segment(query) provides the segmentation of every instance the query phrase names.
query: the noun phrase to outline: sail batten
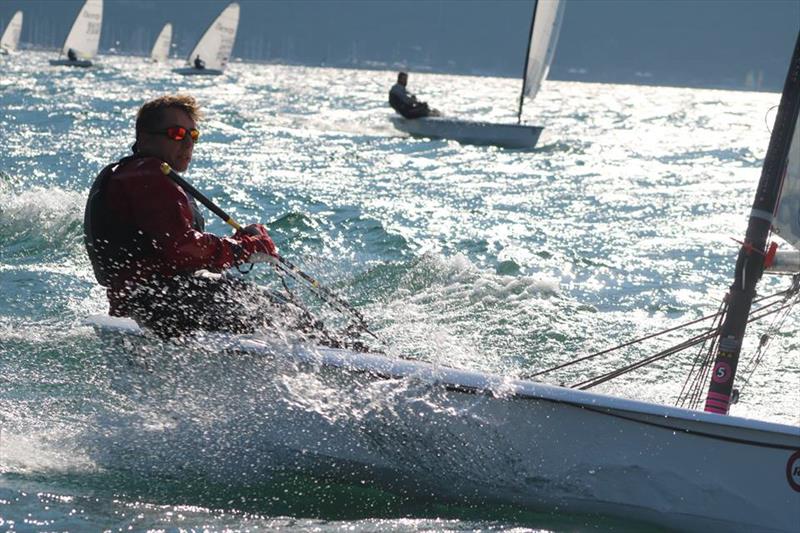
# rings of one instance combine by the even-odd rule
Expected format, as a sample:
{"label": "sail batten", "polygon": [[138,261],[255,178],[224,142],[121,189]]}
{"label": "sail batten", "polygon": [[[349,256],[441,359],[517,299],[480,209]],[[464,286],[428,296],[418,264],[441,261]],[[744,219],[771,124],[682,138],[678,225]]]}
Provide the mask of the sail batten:
{"label": "sail batten", "polygon": [[203,61],[206,69],[223,71],[229,61],[236,37],[240,11],[239,5],[235,2],[228,5],[207,29],[187,58],[187,65],[192,66],[196,57]]}
{"label": "sail batten", "polygon": [[67,54],[71,48],[79,59],[91,59],[98,53],[99,44],[102,24],[103,6],[103,0],[86,0],[86,1],[77,16],[62,48],[62,54]]}
{"label": "sail batten", "polygon": [[23,15],[22,11],[17,11],[14,15],[5,29],[5,30],[0,38],[0,49],[11,52],[17,49],[20,38],[23,20]]}

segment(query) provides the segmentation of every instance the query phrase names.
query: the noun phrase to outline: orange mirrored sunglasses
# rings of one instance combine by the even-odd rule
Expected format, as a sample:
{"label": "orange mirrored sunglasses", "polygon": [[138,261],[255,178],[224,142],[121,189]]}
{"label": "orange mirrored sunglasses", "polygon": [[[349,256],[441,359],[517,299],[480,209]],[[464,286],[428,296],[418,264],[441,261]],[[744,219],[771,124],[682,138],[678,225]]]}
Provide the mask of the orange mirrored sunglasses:
{"label": "orange mirrored sunglasses", "polygon": [[180,126],[172,126],[162,130],[152,131],[153,134],[163,133],[169,138],[175,141],[182,141],[188,134],[195,143],[199,138],[201,132],[197,129],[190,129]]}

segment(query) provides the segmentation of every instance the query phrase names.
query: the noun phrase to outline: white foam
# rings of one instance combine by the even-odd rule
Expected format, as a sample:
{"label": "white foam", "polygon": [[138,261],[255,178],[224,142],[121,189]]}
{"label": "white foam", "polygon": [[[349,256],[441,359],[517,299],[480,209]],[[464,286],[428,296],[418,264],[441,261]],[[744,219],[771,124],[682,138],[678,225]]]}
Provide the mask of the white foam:
{"label": "white foam", "polygon": [[380,308],[370,312],[370,316],[378,316],[386,325],[380,329],[381,336],[388,340],[390,354],[400,357],[413,357],[460,368],[486,369],[487,340],[494,338],[497,327],[505,327],[509,320],[529,324],[536,324],[543,307],[551,307],[545,301],[559,292],[557,282],[542,276],[510,276],[479,268],[464,255],[445,256],[429,252],[406,274],[393,294],[378,304]]}
{"label": "white foam", "polygon": [[52,428],[49,434],[42,434],[38,435],[30,433],[23,435],[12,432],[0,426],[0,472],[24,474],[59,471],[81,471],[92,470],[96,468],[95,464],[79,450],[73,449],[66,449],[61,431]]}
{"label": "white foam", "polygon": [[48,188],[36,186],[20,191],[15,191],[7,186],[0,186],[0,223],[12,228],[36,228],[39,233],[63,232],[63,225],[81,220],[86,200],[86,193],[67,190],[60,188]]}

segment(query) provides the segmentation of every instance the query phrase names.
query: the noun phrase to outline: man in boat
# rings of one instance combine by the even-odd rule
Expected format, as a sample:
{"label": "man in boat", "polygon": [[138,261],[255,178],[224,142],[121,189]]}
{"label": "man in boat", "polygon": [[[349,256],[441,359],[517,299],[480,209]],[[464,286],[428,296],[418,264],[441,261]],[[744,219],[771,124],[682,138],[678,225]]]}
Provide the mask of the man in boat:
{"label": "man in boat", "polygon": [[176,336],[196,329],[250,332],[256,327],[265,307],[253,305],[253,287],[235,278],[214,274],[244,263],[256,254],[276,255],[276,247],[263,225],[253,224],[231,236],[218,236],[204,231],[204,220],[194,200],[160,169],[163,161],[179,172],[186,171],[191,161],[194,146],[200,136],[196,125],[201,113],[194,97],[186,95],[167,95],[147,102],[139,109],[136,121],[136,141],[132,148],[133,154],[105,167],[96,178],[89,193],[84,220],[84,241],[97,280],[106,290],[112,316],[128,317],[166,337]]}
{"label": "man in boat", "polygon": [[200,58],[199,53],[194,60],[194,68],[198,69],[200,70],[205,69],[205,61]]}
{"label": "man in boat", "polygon": [[430,116],[437,116],[440,114],[435,110],[431,110],[427,103],[418,101],[415,95],[407,91],[408,74],[405,72],[399,72],[397,78],[397,83],[393,85],[389,92],[389,103],[394,110],[405,118],[412,119]]}
{"label": "man in boat", "polygon": [[67,52],[67,54],[69,61],[77,61],[77,55],[74,49],[73,48],[69,48]]}

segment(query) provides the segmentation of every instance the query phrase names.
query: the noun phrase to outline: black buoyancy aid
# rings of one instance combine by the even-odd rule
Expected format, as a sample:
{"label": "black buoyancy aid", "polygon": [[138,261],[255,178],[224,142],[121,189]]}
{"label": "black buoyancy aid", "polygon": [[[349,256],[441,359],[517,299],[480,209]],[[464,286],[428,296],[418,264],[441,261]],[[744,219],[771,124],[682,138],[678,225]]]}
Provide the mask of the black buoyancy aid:
{"label": "black buoyancy aid", "polygon": [[408,108],[407,104],[397,95],[391,91],[389,93],[389,103],[392,108],[396,111],[401,114]]}
{"label": "black buoyancy aid", "polygon": [[[124,158],[103,168],[96,178],[90,190],[84,214],[84,242],[96,279],[101,286],[108,287],[113,285],[115,271],[135,264],[139,260],[156,254],[155,240],[138,227],[120,220],[108,206],[105,197],[106,186],[112,175],[122,166],[141,156],[135,154]],[[194,199],[187,195],[193,218],[191,227],[200,232],[204,232],[205,222]]]}

